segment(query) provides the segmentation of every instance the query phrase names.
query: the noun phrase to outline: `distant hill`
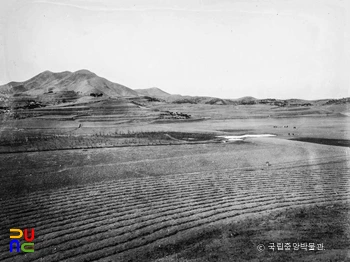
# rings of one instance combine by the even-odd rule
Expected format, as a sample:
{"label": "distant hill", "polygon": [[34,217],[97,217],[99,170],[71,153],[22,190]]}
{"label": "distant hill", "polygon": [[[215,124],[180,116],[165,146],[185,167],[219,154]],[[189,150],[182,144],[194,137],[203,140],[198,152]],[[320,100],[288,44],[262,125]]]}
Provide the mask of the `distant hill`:
{"label": "distant hill", "polygon": [[100,94],[112,97],[125,96],[138,96],[137,92],[120,84],[114,83],[87,70],[80,70],[72,73],[67,71],[59,73],[54,73],[49,71],[45,71],[24,82],[11,82],[0,87],[0,94],[14,95],[17,94],[32,96],[38,96],[46,93],[69,92],[74,92],[77,94],[84,96],[93,93]]}
{"label": "distant hill", "polygon": [[0,107],[7,107],[40,106],[54,105],[62,103],[74,103],[93,100],[95,103],[97,99],[118,98],[130,99],[136,103],[143,104],[149,102],[156,102],[182,104],[188,103],[193,104],[226,105],[254,105],[258,104],[267,105],[274,107],[286,107],[290,108],[297,107],[324,106],[340,108],[338,112],[348,112],[347,105],[350,104],[350,98],[313,100],[291,99],[275,99],[273,98],[259,99],[249,96],[236,99],[226,99],[214,97],[196,96],[186,96],[170,94],[156,87],[144,89],[137,89],[133,90],[125,86],[112,82],[93,73],[87,70],[80,70],[75,72],[63,71],[65,72],[55,73],[48,71],[43,72],[26,81],[20,82],[11,82],[5,85],[0,86]]}
{"label": "distant hill", "polygon": [[263,99],[259,99],[249,96],[244,97],[235,99],[224,99],[215,97],[193,96],[170,95],[166,97],[162,97],[166,102],[180,104],[188,103],[191,104],[199,104],[222,105],[250,105],[263,104],[272,106],[283,107],[304,107],[317,106],[345,104],[350,104],[350,98],[334,99],[311,100],[295,99],[275,99],[271,98]]}
{"label": "distant hill", "polygon": [[147,96],[157,98],[167,102],[181,104],[181,103],[202,104],[214,104],[218,105],[235,104],[229,99],[223,99],[214,97],[194,96],[185,96],[177,94],[176,95],[170,94],[158,88],[153,87],[155,88],[141,89],[135,89],[139,95],[143,96]]}
{"label": "distant hill", "polygon": [[165,98],[171,96],[170,94],[158,88],[154,87],[153,88],[141,89],[134,89],[139,95],[146,96],[154,97],[159,98]]}
{"label": "distant hill", "polygon": [[245,97],[237,99],[224,99],[215,97],[197,96],[189,96],[175,95],[171,95],[167,97],[164,99],[168,102],[179,104],[185,103],[196,104],[200,104],[221,105],[229,105],[248,104],[252,104],[257,103],[258,100],[252,97]]}
{"label": "distant hill", "polygon": [[237,99],[232,99],[230,100],[238,101],[242,101],[246,102],[257,101],[258,99],[251,96],[246,96],[244,97],[239,98]]}

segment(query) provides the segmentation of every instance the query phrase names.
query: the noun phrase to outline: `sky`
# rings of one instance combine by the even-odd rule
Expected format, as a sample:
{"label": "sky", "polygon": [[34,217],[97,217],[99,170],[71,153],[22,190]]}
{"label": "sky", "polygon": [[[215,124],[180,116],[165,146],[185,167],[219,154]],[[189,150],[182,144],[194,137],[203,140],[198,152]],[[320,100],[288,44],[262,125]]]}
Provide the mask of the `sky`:
{"label": "sky", "polygon": [[312,99],[349,97],[350,87],[350,1],[344,0],[247,0],[243,1],[183,0],[172,1],[150,0],[100,0],[0,0],[0,85],[13,81],[24,81],[45,70],[57,72],[87,69],[102,77],[133,89],[156,87],[173,94],[235,98],[250,96],[258,98],[297,98]]}

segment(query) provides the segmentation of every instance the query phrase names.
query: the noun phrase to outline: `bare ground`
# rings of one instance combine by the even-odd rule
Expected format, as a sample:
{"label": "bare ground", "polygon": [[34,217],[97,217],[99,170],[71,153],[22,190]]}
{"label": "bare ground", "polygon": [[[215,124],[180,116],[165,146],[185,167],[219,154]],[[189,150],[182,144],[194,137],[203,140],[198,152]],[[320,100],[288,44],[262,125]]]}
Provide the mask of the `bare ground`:
{"label": "bare ground", "polygon": [[[343,117],[316,117],[316,115],[328,115],[328,108],[298,111],[299,117],[295,117],[296,111],[270,108],[268,112],[260,112],[265,107],[235,108],[199,105],[173,105],[171,109],[206,117],[220,118],[196,122],[156,123],[142,120],[143,110],[132,120],[126,122],[122,114],[100,121],[98,116],[61,121],[36,118],[6,121],[0,128],[1,137],[0,150],[0,179],[1,231],[0,260],[5,261],[34,261],[42,259],[49,261],[197,261],[349,261],[349,231],[349,150],[347,142],[339,146],[318,142],[332,139],[332,143],[348,139],[350,132],[347,119]],[[35,253],[30,254],[9,254],[8,249],[8,229],[13,227],[34,227],[37,233]],[[258,251],[256,245],[263,244],[267,247],[270,242],[279,243],[295,242],[323,244],[325,251]],[[208,143],[196,137],[210,139],[216,135],[237,135],[268,133],[278,135],[273,138],[248,139],[238,143]],[[125,134],[121,147],[110,134]],[[135,112],[125,107],[112,110],[129,112],[131,116]],[[288,140],[296,138],[302,140],[317,139],[312,143]],[[276,116],[289,116],[289,118],[269,118],[271,112]],[[315,117],[300,117],[311,112]],[[134,137],[142,132],[147,137]],[[259,118],[250,119],[253,114]]]}

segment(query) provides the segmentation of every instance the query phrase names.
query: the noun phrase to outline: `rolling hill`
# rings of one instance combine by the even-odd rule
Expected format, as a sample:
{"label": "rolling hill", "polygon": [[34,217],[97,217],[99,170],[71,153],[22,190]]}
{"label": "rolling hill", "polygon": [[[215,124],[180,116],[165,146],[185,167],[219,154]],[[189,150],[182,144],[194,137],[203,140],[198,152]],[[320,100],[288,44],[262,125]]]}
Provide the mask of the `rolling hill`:
{"label": "rolling hill", "polygon": [[146,101],[155,101],[176,104],[197,104],[220,105],[251,105],[262,104],[277,107],[302,107],[307,108],[311,106],[325,106],[332,107],[341,107],[341,111],[349,112],[347,106],[350,102],[350,98],[313,100],[291,99],[275,99],[273,98],[259,99],[249,96],[236,99],[226,99],[214,97],[198,96],[185,96],[177,94],[170,94],[156,87],[144,89],[131,89],[118,83],[114,83],[87,70],[80,70],[75,72],[71,72],[67,71],[56,73],[45,71],[26,81],[20,82],[13,82],[0,86],[0,107],[4,108],[15,107],[19,108],[25,106],[31,103],[40,103],[35,105],[40,106],[55,105],[65,103],[87,102],[91,100],[95,101],[96,98],[102,99],[113,98],[130,98],[138,101],[146,98]]}
{"label": "rolling hill", "polygon": [[139,95],[143,96],[147,96],[159,98],[166,98],[172,95],[158,88],[154,87],[153,88],[141,89],[134,89]]}
{"label": "rolling hill", "polygon": [[67,92],[74,92],[77,94],[84,96],[89,95],[92,93],[96,93],[112,97],[129,96],[138,96],[137,92],[120,84],[114,83],[87,70],[80,70],[72,73],[67,71],[58,73],[54,73],[49,71],[45,71],[24,82],[11,82],[0,87],[0,94],[14,95],[41,96],[39,95]]}

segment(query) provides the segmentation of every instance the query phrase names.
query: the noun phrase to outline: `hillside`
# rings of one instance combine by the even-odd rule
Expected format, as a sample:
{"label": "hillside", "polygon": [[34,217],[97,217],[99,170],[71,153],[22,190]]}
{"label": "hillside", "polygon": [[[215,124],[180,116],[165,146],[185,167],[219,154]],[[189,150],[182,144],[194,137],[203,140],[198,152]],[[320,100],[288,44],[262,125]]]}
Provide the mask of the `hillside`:
{"label": "hillside", "polygon": [[134,89],[139,95],[146,96],[154,97],[159,98],[165,98],[171,96],[170,94],[158,88],[154,87],[153,88],[141,89]]}
{"label": "hillside", "polygon": [[24,82],[11,82],[0,87],[0,94],[15,95],[38,96],[46,94],[53,94],[61,92],[74,92],[79,95],[85,96],[94,93],[111,97],[126,96],[138,96],[137,92],[120,84],[114,83],[87,70],[80,70],[72,73],[67,71],[58,73],[55,73],[48,71],[43,72]]}

